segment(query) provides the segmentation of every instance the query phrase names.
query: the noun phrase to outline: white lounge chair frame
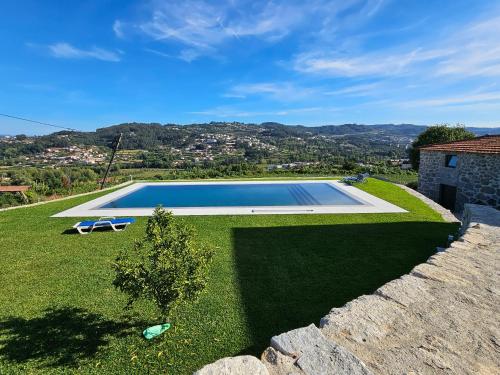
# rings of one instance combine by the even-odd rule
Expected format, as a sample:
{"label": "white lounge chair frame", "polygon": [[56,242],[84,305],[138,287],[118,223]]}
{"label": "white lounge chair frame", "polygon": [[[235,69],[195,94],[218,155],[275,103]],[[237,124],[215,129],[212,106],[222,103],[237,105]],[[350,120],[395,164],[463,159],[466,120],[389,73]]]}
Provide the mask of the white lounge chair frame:
{"label": "white lounge chair frame", "polygon": [[[116,219],[115,217],[108,216],[110,217],[101,217],[90,226],[80,226],[81,222],[76,223],[73,227],[75,229],[81,234],[84,235],[92,233],[93,230],[97,228],[112,227],[113,231],[117,232],[125,230],[127,226],[132,223],[126,223],[114,224],[110,221]],[[123,228],[117,228],[123,226]]]}

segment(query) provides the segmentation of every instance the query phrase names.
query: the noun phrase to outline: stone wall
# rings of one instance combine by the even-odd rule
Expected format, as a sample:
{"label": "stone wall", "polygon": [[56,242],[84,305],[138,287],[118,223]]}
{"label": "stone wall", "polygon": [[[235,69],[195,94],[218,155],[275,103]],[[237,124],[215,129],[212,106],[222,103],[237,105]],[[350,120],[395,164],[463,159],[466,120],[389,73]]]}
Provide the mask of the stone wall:
{"label": "stone wall", "polygon": [[437,203],[426,196],[411,188],[407,186],[399,184],[395,184],[410,194],[416,197],[422,201],[435,211],[439,213],[446,222],[451,222],[460,223],[461,221],[457,216],[453,214],[450,210],[446,209]]}
{"label": "stone wall", "polygon": [[222,375],[229,374],[254,375],[387,374],[495,374],[500,367],[500,328],[498,320],[500,301],[500,281],[498,277],[500,270],[500,212],[490,207],[466,204],[463,235],[447,249],[432,256],[427,262],[417,266],[409,274],[386,284],[370,295],[361,296],[342,307],[332,309],[320,322],[318,327],[314,324],[293,330],[271,338],[270,346],[262,355],[260,360],[251,356],[224,358],[199,370],[196,375]]}
{"label": "stone wall", "polygon": [[500,154],[461,154],[459,157],[459,169],[457,195],[457,207],[460,212],[466,203],[482,204],[491,206],[500,209]]}
{"label": "stone wall", "polygon": [[459,212],[463,211],[464,203],[482,204],[491,206],[496,208],[500,208],[500,155],[496,154],[488,154],[456,153],[458,159],[456,168],[449,168],[445,166],[445,161],[446,155],[451,153],[431,151],[421,151],[420,160],[418,191],[433,200],[438,202],[440,198],[440,185],[444,184],[458,187],[457,188],[455,211]]}

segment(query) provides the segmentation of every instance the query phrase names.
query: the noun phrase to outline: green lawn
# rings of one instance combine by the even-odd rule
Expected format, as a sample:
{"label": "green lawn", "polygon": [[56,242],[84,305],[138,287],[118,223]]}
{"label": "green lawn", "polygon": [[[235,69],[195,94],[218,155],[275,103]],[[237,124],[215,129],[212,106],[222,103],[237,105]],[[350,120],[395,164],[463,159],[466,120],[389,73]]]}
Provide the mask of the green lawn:
{"label": "green lawn", "polygon": [[417,264],[426,260],[437,245],[443,245],[448,234],[456,231],[456,225],[443,222],[440,216],[415,198],[392,184],[371,179],[360,188],[410,211],[402,214],[283,215],[191,217],[182,218],[198,229],[200,240],[217,247],[208,288],[197,303],[182,308],[171,318],[173,329],[149,343],[141,337],[141,331],[149,324],[157,323],[153,306],[144,302],[124,312],[126,297],[113,288],[111,263],[120,248],[132,245],[134,239],[142,236],[146,218],[141,218],[126,231],[121,233],[97,232],[86,237],[67,232],[76,220],[71,218],[48,218],[53,214],[96,197],[98,194],[29,208],[0,212],[0,373],[144,373],[186,374],[221,357],[247,353],[258,355],[267,345],[272,335],[311,323],[315,323],[333,307],[339,307],[359,295],[370,293],[383,284],[406,273]]}

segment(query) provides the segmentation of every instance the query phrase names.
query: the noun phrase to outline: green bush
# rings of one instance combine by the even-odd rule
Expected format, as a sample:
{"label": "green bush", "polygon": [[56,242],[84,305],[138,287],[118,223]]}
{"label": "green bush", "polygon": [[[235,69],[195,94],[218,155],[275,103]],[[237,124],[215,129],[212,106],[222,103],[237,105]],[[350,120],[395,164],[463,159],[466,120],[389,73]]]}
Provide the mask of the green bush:
{"label": "green bush", "polygon": [[420,152],[419,147],[427,145],[462,140],[475,138],[475,134],[465,129],[465,126],[458,124],[455,126],[450,126],[447,124],[441,124],[429,127],[425,131],[418,135],[417,139],[413,142],[409,154],[411,163],[413,169],[418,170],[419,166]]}
{"label": "green bush", "polygon": [[[40,201],[40,197],[38,193],[33,189],[31,189],[27,191],[26,190],[25,195],[29,203],[36,203]],[[23,203],[25,203],[24,201]]]}
{"label": "green bush", "polygon": [[199,245],[194,239],[195,235],[193,228],[174,218],[172,214],[159,207],[148,221],[144,238],[136,243],[132,251],[121,251],[114,264],[115,274],[114,286],[129,296],[128,306],[140,298],[154,300],[163,318],[167,317],[170,311],[184,301],[192,301],[196,299],[206,286],[209,265],[213,255],[213,250]]}
{"label": "green bush", "polygon": [[0,208],[5,208],[11,206],[15,206],[19,205],[23,203],[21,198],[18,194],[10,193],[0,193]]}
{"label": "green bush", "polygon": [[415,190],[418,190],[418,181],[412,181],[410,182],[409,182],[405,185]]}

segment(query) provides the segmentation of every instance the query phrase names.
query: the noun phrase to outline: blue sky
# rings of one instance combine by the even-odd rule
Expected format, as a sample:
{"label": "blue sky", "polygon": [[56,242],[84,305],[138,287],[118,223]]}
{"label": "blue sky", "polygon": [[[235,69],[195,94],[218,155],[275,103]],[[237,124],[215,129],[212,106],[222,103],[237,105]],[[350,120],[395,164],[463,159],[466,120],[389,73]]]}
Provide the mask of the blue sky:
{"label": "blue sky", "polygon": [[[0,112],[86,130],[123,122],[193,123],[211,121],[276,122],[309,125],[351,123],[462,123],[472,126],[500,126],[500,1],[483,0],[417,1],[408,0],[214,1],[127,1],[121,0],[61,1],[18,1],[3,2],[0,14],[0,42],[2,46],[0,61]],[[0,117],[0,134],[52,132],[51,128],[28,124]]]}

